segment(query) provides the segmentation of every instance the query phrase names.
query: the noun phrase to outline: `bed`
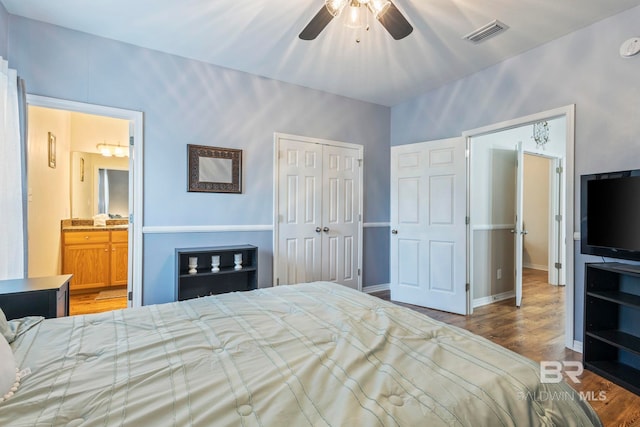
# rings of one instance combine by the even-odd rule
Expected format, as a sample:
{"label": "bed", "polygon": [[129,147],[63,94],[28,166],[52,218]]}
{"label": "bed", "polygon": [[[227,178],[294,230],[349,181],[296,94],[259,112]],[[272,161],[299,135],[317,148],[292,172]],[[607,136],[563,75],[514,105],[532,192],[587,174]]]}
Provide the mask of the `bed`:
{"label": "bed", "polygon": [[411,310],[332,283],[320,282],[234,293],[97,314],[54,319],[28,318],[9,321],[5,328],[20,376],[16,392],[0,403],[0,426],[431,426],[547,426],[601,426],[593,409],[566,383],[548,384],[540,382],[538,364],[469,332],[441,323]]}

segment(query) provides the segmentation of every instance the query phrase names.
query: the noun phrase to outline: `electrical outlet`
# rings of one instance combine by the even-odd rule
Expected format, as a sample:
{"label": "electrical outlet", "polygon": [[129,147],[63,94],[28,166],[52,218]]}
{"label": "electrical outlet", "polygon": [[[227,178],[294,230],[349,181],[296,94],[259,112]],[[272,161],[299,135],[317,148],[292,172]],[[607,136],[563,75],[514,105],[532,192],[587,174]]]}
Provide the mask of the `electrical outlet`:
{"label": "electrical outlet", "polygon": [[502,270],[503,269],[499,268],[498,267],[496,275],[497,279],[497,280],[501,280],[502,278]]}

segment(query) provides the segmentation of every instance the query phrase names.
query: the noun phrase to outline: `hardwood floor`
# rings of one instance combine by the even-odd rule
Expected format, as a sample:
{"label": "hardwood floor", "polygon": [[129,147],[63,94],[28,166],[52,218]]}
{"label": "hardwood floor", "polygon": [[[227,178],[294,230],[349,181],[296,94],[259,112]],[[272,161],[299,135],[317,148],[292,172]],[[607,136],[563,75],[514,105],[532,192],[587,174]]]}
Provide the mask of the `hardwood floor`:
{"label": "hardwood floor", "polygon": [[[103,299],[95,300],[99,293],[100,292],[87,292],[89,293],[70,294],[69,303],[69,315],[77,315],[95,313],[110,311],[127,307],[127,301],[126,297]],[[126,285],[122,288],[126,289]]]}
{"label": "hardwood floor", "polygon": [[[547,272],[525,269],[524,276],[522,305],[519,309],[515,307],[515,299],[510,299],[476,308],[472,316],[463,316],[401,303],[396,303],[423,313],[433,318],[468,330],[535,361],[581,361],[582,355],[566,348],[564,344],[564,312],[565,288],[547,284]],[[581,382],[575,385],[570,379],[565,379],[572,387],[586,396],[593,397],[588,399],[605,426],[640,426],[640,397],[589,371],[585,370],[579,378]],[[389,301],[389,291],[371,294]]]}

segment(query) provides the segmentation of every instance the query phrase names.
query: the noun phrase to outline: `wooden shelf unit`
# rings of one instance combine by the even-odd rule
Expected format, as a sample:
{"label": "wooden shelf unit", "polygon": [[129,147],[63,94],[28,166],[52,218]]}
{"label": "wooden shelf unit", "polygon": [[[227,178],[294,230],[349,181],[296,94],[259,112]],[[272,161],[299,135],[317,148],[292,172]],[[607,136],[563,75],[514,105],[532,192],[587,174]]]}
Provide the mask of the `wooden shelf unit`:
{"label": "wooden shelf unit", "polygon": [[[258,270],[257,247],[250,245],[239,245],[235,246],[225,246],[201,248],[186,248],[176,249],[175,255],[176,265],[175,269],[176,275],[176,300],[182,300],[236,291],[244,291],[256,289],[257,285]],[[214,254],[220,256],[220,270],[216,272],[211,271],[211,258]],[[198,257],[197,273],[189,273],[189,257]],[[242,269],[234,269],[234,255],[238,253],[242,254]]]}
{"label": "wooden shelf unit", "polygon": [[583,351],[583,361],[586,368],[640,395],[640,267],[621,263],[587,263],[585,274],[584,346]]}

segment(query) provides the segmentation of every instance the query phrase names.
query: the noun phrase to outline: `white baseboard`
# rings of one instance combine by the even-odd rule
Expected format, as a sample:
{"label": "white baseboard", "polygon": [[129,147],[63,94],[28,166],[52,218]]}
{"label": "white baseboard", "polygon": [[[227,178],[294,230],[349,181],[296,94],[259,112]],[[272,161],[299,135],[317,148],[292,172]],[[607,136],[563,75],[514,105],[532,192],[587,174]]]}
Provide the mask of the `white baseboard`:
{"label": "white baseboard", "polygon": [[573,342],[573,346],[572,350],[579,353],[583,353],[583,342],[575,340]]}
{"label": "white baseboard", "polygon": [[515,291],[508,291],[500,294],[492,295],[485,297],[477,298],[473,300],[473,306],[474,308],[490,304],[496,302],[515,297]]}
{"label": "white baseboard", "polygon": [[362,288],[362,292],[369,294],[371,293],[390,290],[389,289],[390,283],[385,283],[387,284],[382,284],[367,286]]}
{"label": "white baseboard", "polygon": [[526,263],[528,264],[523,264],[523,267],[526,268],[538,270],[543,271],[548,271],[548,266],[546,265],[542,265],[532,264]]}

